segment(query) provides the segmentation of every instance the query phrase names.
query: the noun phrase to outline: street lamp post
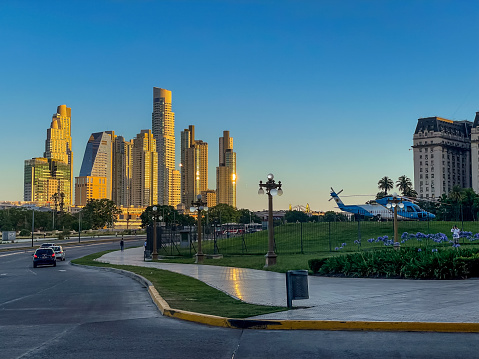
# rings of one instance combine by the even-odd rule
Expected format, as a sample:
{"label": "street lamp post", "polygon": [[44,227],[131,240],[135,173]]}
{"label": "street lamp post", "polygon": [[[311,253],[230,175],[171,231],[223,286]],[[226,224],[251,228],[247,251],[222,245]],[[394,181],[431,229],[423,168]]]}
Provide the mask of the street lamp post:
{"label": "street lamp post", "polygon": [[157,219],[162,220],[162,217],[158,215],[158,208],[155,206],[152,207],[153,215],[153,241],[153,247],[152,260],[158,260],[157,243]]}
{"label": "street lamp post", "polygon": [[404,205],[402,202],[402,198],[397,195],[397,193],[394,193],[392,199],[388,199],[388,204],[387,202],[386,207],[389,209],[393,208],[394,210],[394,245],[393,243],[394,249],[399,250],[400,246],[400,244],[398,240],[398,232],[397,215],[398,207],[402,209],[403,207],[404,209]]}
{"label": "street lamp post", "polygon": [[32,206],[32,226],[31,243],[32,248],[34,245],[34,209]]}
{"label": "street lamp post", "polygon": [[79,213],[79,224],[78,237],[78,241],[80,244],[81,238],[81,211],[77,213]]}
{"label": "street lamp post", "polygon": [[198,221],[198,251],[196,255],[195,254],[196,258],[195,263],[197,263],[201,264],[204,260],[204,255],[202,251],[202,245],[201,241],[202,237],[201,220],[201,211],[206,211],[208,210],[207,203],[202,201],[202,197],[201,194],[197,195],[197,201],[191,201],[192,207],[190,207],[190,211],[193,212],[198,211],[197,219]]}
{"label": "street lamp post", "polygon": [[268,196],[268,251],[265,256],[266,260],[265,268],[276,264],[276,260],[277,256],[274,251],[274,239],[273,216],[273,196],[276,195],[280,196],[283,194],[281,181],[275,183],[274,179],[274,175],[270,173],[267,177],[268,181],[264,183],[260,180],[258,194],[263,195],[265,192],[263,188],[266,188],[266,193]]}

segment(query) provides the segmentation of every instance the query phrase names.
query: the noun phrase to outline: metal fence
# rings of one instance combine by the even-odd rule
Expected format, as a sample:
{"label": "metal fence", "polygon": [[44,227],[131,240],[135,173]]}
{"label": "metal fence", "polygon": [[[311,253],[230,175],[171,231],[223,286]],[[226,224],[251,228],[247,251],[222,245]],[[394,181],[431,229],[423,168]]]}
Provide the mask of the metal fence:
{"label": "metal fence", "polygon": [[[377,249],[392,244],[394,233],[394,221],[377,221],[360,219],[349,221],[315,222],[297,223],[275,223],[274,230],[275,252],[279,254],[302,254],[341,251],[346,252],[351,251]],[[268,230],[250,231],[246,226],[234,225],[223,225],[219,227],[202,227],[202,248],[204,254],[220,254],[237,255],[266,254],[268,247]],[[461,244],[465,245],[475,241],[479,242],[479,222],[427,221],[398,221],[398,231],[402,246],[433,247],[450,245],[452,238],[451,227],[457,225],[462,231]],[[184,227],[166,227],[157,227],[157,246],[159,255],[180,256],[187,256],[194,255],[197,250],[197,230],[196,226]],[[147,230],[147,250],[153,250],[153,231],[150,226]]]}

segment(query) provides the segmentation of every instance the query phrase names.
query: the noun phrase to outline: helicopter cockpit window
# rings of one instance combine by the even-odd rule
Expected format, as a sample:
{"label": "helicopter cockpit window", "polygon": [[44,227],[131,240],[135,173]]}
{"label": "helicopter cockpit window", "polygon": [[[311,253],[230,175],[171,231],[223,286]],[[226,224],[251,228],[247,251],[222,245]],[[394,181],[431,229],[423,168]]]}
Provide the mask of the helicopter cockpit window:
{"label": "helicopter cockpit window", "polygon": [[421,211],[420,207],[416,205],[412,205],[412,209],[413,207],[417,212],[421,212]]}
{"label": "helicopter cockpit window", "polygon": [[406,207],[407,211],[408,212],[415,212],[414,208],[409,206]]}

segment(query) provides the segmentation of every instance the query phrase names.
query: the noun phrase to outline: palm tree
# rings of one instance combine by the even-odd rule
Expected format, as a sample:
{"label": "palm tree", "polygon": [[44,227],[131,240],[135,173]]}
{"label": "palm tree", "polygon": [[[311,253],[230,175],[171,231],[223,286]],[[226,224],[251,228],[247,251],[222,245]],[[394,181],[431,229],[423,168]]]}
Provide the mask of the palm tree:
{"label": "palm tree", "polygon": [[389,190],[393,189],[394,185],[392,180],[389,177],[385,176],[378,181],[378,188],[383,191],[384,191],[385,195],[386,197],[387,195],[388,190]]}
{"label": "palm tree", "polygon": [[452,203],[456,208],[456,220],[460,219],[459,218],[459,212],[463,213],[462,212],[462,206],[464,199],[463,189],[458,185],[454,185],[451,191],[449,192],[448,197]]}
{"label": "palm tree", "polygon": [[452,189],[449,193],[448,197],[450,198],[453,203],[458,204],[463,201],[463,192],[462,188],[458,185],[454,185]]}
{"label": "palm tree", "polygon": [[396,186],[404,197],[410,194],[413,189],[412,188],[412,181],[405,175],[401,175],[396,182]]}

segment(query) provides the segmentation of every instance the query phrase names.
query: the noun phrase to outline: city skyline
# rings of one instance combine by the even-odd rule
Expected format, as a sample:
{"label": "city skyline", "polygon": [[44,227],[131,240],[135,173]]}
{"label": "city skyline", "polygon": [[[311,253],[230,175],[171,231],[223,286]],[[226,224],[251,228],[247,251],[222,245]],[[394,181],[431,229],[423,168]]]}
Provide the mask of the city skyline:
{"label": "city skyline", "polygon": [[[411,146],[417,119],[436,116],[448,119],[473,121],[479,106],[477,43],[479,5],[475,3],[346,1],[341,4],[305,1],[299,5],[291,1],[245,3],[233,2],[100,2],[96,4],[66,4],[58,9],[52,1],[43,3],[6,1],[0,4],[5,52],[11,55],[0,60],[6,72],[0,87],[0,117],[4,134],[22,133],[21,145],[13,136],[4,136],[0,164],[9,173],[0,180],[0,200],[22,200],[23,160],[41,155],[44,136],[51,109],[59,104],[67,104],[72,110],[73,177],[78,175],[84,145],[92,132],[112,131],[130,140],[143,129],[151,128],[151,87],[168,88],[174,94],[175,136],[180,139],[180,130],[194,124],[198,137],[209,143],[209,188],[215,188],[217,140],[227,129],[235,139],[235,151],[238,155],[237,207],[261,210],[267,207],[266,197],[257,196],[258,184],[270,171],[283,183],[284,196],[275,199],[275,209],[309,204],[312,210],[326,210],[335,208],[329,200],[329,187],[344,189],[344,194],[376,194],[378,180],[385,175],[395,180],[402,174],[414,179],[414,167]],[[158,32],[163,34],[161,47],[154,46]],[[362,203],[364,198],[348,198],[344,203]],[[159,24],[154,14],[169,13]],[[179,163],[179,149],[176,145],[176,170]],[[62,51],[62,45],[68,45],[69,51]],[[62,56],[51,56],[58,49]],[[25,88],[35,91],[31,97]],[[447,19],[447,26],[438,19]]]}

